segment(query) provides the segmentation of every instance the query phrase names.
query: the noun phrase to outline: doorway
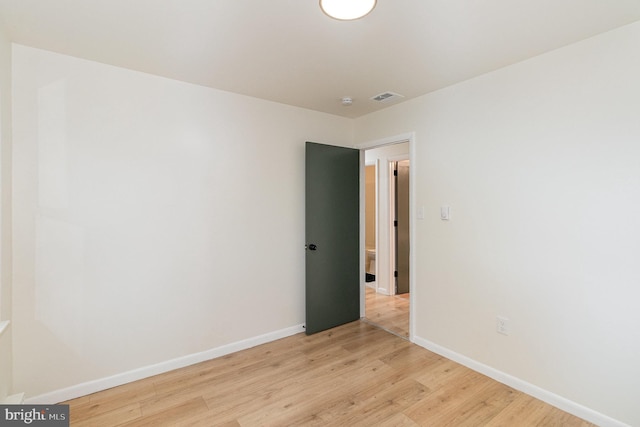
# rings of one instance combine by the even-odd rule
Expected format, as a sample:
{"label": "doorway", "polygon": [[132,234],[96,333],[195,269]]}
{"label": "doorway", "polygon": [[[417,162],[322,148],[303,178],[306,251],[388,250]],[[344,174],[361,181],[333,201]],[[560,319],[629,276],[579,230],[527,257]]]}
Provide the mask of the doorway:
{"label": "doorway", "polygon": [[[356,149],[307,142],[305,158],[305,212],[306,233],[305,327],[308,335],[360,318],[367,320],[366,307],[375,308],[371,301],[365,302],[365,287],[365,275],[364,190],[364,168],[366,148]],[[391,161],[408,159],[409,142],[413,141],[413,134],[408,134],[407,138],[370,143],[369,147],[380,147],[369,152],[380,156],[376,161],[376,214],[375,263],[369,265],[374,277],[384,279],[383,286],[377,283],[372,295],[378,300],[382,297],[395,297],[395,288],[392,284],[392,272],[390,260],[391,248],[389,227],[391,215],[390,190],[393,185],[389,178],[393,173],[389,174]],[[413,300],[413,293],[400,304],[398,299],[384,298],[385,304],[375,304],[382,310],[378,316],[368,315],[378,324],[401,337],[413,339],[412,327],[416,315],[408,309]],[[396,331],[393,326],[381,325],[383,317],[397,316],[399,308],[406,326],[400,331]],[[360,289],[358,293],[358,270],[360,270]],[[386,302],[394,302],[392,307]]]}
{"label": "doorway", "polygon": [[365,225],[364,236],[364,305],[363,316],[365,320],[402,337],[408,338],[410,321],[409,226],[410,213],[409,206],[409,142],[402,142],[368,149],[364,151],[365,163],[364,206]]}

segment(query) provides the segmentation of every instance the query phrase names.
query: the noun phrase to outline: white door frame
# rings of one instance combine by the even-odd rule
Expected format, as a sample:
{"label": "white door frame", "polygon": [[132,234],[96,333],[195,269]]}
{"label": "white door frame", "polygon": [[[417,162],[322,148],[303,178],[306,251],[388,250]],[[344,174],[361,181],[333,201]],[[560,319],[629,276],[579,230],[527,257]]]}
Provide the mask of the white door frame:
{"label": "white door frame", "polygon": [[[409,143],[409,160],[411,165],[409,177],[410,193],[410,242],[413,247],[415,240],[416,201],[415,192],[416,161],[415,163],[415,133],[411,132],[368,142],[361,144],[357,147],[360,151],[360,185],[361,189],[360,194],[360,265],[361,271],[360,278],[361,282],[360,291],[360,297],[361,317],[365,318],[365,296],[366,292],[365,271],[364,267],[366,258],[365,237],[365,202],[364,197],[365,191],[364,187],[365,165],[365,150],[402,143]],[[415,251],[411,249],[410,256],[410,282],[411,286],[410,297],[409,340],[414,342],[414,328],[417,308],[415,303],[417,288],[415,278]]]}

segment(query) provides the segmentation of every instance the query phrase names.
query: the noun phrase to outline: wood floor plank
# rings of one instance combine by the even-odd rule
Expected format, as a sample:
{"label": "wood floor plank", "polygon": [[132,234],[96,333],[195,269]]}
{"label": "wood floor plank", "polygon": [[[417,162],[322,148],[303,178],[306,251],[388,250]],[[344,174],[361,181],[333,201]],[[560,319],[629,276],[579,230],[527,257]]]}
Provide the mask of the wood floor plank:
{"label": "wood floor plank", "polygon": [[71,417],[74,422],[78,422],[97,417],[102,414],[109,412],[128,405],[132,402],[136,402],[136,408],[140,410],[140,402],[155,395],[155,391],[152,384],[146,381],[135,382],[103,391],[103,392],[85,396],[87,399],[81,401],[77,399],[68,403],[75,409]]}
{"label": "wood floor plank", "polygon": [[495,382],[491,382],[488,386],[482,388],[469,399],[458,405],[454,415],[447,418],[446,422],[457,427],[472,427],[483,426],[496,416],[516,398],[518,392],[502,384]]}
{"label": "wood floor plank", "polygon": [[105,427],[120,426],[219,426],[223,427],[250,426],[417,426],[554,426],[585,427],[593,425],[504,385],[365,322],[358,321],[310,336],[300,334],[209,361],[69,401],[72,425]]}
{"label": "wood floor plank", "polygon": [[427,388],[412,379],[408,378],[386,387],[380,388],[378,392],[360,405],[355,406],[349,414],[338,419],[336,425],[347,425],[351,426],[360,425],[379,425],[381,422],[390,418],[397,413],[402,413],[404,409],[421,400],[428,392]]}
{"label": "wood floor plank", "polygon": [[525,425],[537,425],[544,415],[549,409],[545,403],[523,393],[519,393],[514,399],[509,406],[505,408],[493,418],[486,423],[486,427],[510,427],[519,422],[528,423]]}
{"label": "wood floor plank", "polygon": [[156,412],[151,415],[145,415],[129,422],[122,423],[121,426],[125,427],[153,427],[163,425],[174,425],[178,423],[182,420],[190,418],[195,414],[207,412],[208,408],[201,396],[175,405],[166,407],[163,411]]}
{"label": "wood floor plank", "polygon": [[[342,365],[342,369],[327,369],[319,375],[315,375],[295,383],[298,387],[283,388],[276,401],[238,419],[242,425],[295,425],[294,421],[305,417],[305,414],[312,414],[317,412],[317,408],[322,406],[322,402],[333,399],[336,390],[343,390],[351,386],[350,382],[356,378],[374,378],[380,374],[380,370],[389,369],[382,362],[374,360],[365,365],[350,362]],[[345,372],[353,372],[353,376],[347,376]]]}
{"label": "wood floor plank", "polygon": [[402,347],[383,356],[379,359],[397,369],[404,369],[408,367],[417,373],[423,371],[425,367],[434,364],[443,359],[436,354],[414,345],[407,345],[409,346]]}
{"label": "wood floor plank", "polygon": [[139,403],[135,402],[121,406],[120,406],[105,412],[93,414],[90,417],[78,419],[75,414],[75,407],[70,404],[70,425],[80,427],[92,427],[117,426],[137,419],[141,419],[142,415]]}
{"label": "wood floor plank", "polygon": [[589,427],[594,425],[564,412],[530,396],[519,392],[513,402],[505,408],[495,417],[490,420],[486,423],[486,427],[509,427],[519,424],[529,426],[572,427]]}
{"label": "wood floor plank", "polygon": [[472,371],[464,369],[460,369],[454,372],[457,375],[449,375],[448,382],[442,383],[436,387],[430,387],[431,393],[427,394],[424,399],[414,405],[405,412],[410,418],[422,425],[444,425],[454,420],[461,414],[463,406],[470,400],[476,399],[477,395],[481,393],[483,389],[492,386],[493,382],[485,381],[482,375]]}
{"label": "wood floor plank", "polygon": [[320,389],[311,409],[301,416],[290,420],[295,425],[304,424],[308,422],[319,420],[324,421],[324,425],[338,425],[338,420],[352,413],[354,408],[361,407],[367,401],[383,390],[392,387],[399,382],[408,378],[405,374],[401,373],[378,361],[375,367],[369,371],[360,372],[356,375],[350,375],[350,379],[337,393],[333,390]]}
{"label": "wood floor plank", "polygon": [[[309,394],[311,401],[317,395],[327,391],[331,391],[338,387],[344,387],[346,377],[344,373],[349,373],[349,379],[355,372],[360,377],[370,370],[378,375],[380,368],[386,368],[382,362],[375,360],[367,365],[358,365],[356,360],[349,358],[341,358],[337,359],[318,359],[313,361],[303,370],[288,372],[288,375],[279,375],[280,379],[274,378],[270,381],[256,381],[251,387],[243,387],[243,396],[238,398],[237,393],[233,394],[217,391],[205,396],[207,403],[212,411],[218,411],[218,417],[225,417],[243,415],[262,409],[269,408],[275,402],[277,412],[277,405],[291,407],[295,405],[299,406],[299,401],[306,399]],[[354,366],[360,366],[354,370]],[[288,409],[290,413],[293,409]]]}
{"label": "wood floor plank", "polygon": [[421,427],[403,413],[396,413],[386,419],[380,421],[376,427]]}

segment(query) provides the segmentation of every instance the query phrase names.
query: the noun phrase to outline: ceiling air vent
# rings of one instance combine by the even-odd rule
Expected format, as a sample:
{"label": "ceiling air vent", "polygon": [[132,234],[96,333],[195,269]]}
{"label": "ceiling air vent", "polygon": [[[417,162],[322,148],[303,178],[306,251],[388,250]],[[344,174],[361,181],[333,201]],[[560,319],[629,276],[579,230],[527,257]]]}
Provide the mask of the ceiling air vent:
{"label": "ceiling air vent", "polygon": [[386,92],[379,94],[369,99],[380,102],[389,102],[393,100],[396,100],[400,98],[403,98],[403,96],[399,94],[391,92]]}

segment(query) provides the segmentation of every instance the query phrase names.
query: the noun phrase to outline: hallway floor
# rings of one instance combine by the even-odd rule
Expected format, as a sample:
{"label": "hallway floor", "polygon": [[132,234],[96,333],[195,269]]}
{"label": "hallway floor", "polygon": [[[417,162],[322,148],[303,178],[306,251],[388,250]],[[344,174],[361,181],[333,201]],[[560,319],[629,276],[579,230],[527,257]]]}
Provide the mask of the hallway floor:
{"label": "hallway floor", "polygon": [[373,288],[366,287],[366,297],[365,302],[366,312],[365,319],[374,324],[402,337],[409,338],[409,293],[392,296],[377,293]]}

